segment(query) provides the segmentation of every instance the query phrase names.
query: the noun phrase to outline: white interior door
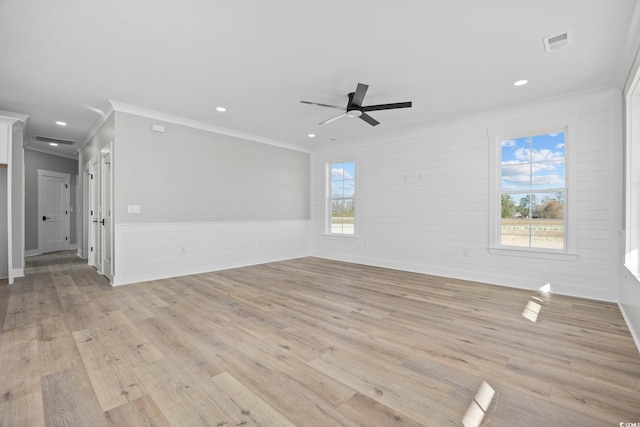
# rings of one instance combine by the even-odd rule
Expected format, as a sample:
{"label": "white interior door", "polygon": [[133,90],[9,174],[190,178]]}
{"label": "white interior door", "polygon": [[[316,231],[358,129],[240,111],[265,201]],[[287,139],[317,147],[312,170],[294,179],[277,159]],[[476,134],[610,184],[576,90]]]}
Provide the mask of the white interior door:
{"label": "white interior door", "polygon": [[89,265],[93,265],[90,256],[90,226],[91,222],[90,215],[91,210],[90,195],[91,177],[89,163],[87,163],[84,168],[82,178],[82,196],[80,200],[82,201],[82,228],[81,232],[82,240],[82,258],[87,259]]}
{"label": "white interior door", "polygon": [[91,160],[89,169],[90,177],[89,196],[90,200],[89,229],[89,264],[95,266],[98,272],[102,273],[101,262],[100,233],[100,222],[101,218],[99,198],[99,186],[98,163],[97,158]]}
{"label": "white interior door", "polygon": [[113,272],[112,257],[113,253],[112,238],[112,166],[111,161],[112,157],[110,151],[102,155],[101,166],[101,180],[102,184],[101,193],[101,206],[102,216],[100,229],[101,233],[102,249],[101,253],[102,257],[102,273],[111,280],[113,279]]}
{"label": "white interior door", "polygon": [[69,250],[69,195],[70,175],[51,171],[38,170],[38,219],[39,224],[38,231],[40,252],[44,253],[65,250]]}

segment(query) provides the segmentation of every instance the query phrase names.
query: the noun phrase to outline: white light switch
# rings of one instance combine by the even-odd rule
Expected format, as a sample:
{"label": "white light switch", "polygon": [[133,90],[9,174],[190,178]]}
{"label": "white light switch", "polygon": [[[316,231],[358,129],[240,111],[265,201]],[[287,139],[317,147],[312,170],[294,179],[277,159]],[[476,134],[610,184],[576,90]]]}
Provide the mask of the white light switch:
{"label": "white light switch", "polygon": [[139,205],[128,205],[128,213],[131,214],[140,214],[141,212],[141,206]]}

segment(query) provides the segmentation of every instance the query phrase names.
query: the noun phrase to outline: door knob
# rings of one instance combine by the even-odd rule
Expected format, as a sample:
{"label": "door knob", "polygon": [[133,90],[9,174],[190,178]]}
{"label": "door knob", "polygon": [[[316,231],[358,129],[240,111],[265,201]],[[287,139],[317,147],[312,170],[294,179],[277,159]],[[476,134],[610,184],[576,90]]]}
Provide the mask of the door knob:
{"label": "door knob", "polygon": [[51,217],[43,216],[42,219],[44,221],[48,220],[46,219],[51,219]]}
{"label": "door knob", "polygon": [[99,222],[104,226],[105,224],[105,219],[103,219]]}

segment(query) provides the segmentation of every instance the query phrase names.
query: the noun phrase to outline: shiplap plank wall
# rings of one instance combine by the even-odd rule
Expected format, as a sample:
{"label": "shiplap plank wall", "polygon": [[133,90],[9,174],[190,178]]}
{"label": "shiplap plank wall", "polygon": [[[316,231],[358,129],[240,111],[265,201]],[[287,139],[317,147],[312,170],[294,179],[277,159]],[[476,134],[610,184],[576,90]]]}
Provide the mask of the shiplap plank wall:
{"label": "shiplap plank wall", "polygon": [[[316,148],[312,155],[312,254],[316,256],[531,289],[536,289],[550,283],[554,292],[596,299],[616,301],[620,277],[619,230],[621,226],[621,166],[618,162],[622,146],[617,128],[621,127],[620,92],[613,89],[604,89],[465,117],[435,124],[403,134],[363,141],[329,143]],[[577,233],[578,257],[573,261],[489,254],[489,129],[549,114],[570,114],[578,116],[577,139]],[[325,191],[327,162],[356,159],[357,238],[326,236]],[[466,248],[471,256],[463,256]]]}
{"label": "shiplap plank wall", "polygon": [[115,270],[114,285],[119,285],[156,279],[186,275],[308,256],[308,246],[309,220],[288,220],[286,221],[248,221],[226,222],[157,224],[115,224]]}

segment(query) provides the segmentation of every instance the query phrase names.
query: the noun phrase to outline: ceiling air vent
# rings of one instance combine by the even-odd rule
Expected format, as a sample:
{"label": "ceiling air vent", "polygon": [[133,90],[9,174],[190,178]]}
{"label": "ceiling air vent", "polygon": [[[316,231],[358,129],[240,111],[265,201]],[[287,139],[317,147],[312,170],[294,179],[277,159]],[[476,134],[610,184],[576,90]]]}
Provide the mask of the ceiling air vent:
{"label": "ceiling air vent", "polygon": [[571,45],[573,42],[572,33],[568,32],[563,33],[547,37],[543,39],[545,51],[548,52],[554,51],[567,46]]}
{"label": "ceiling air vent", "polygon": [[38,142],[49,143],[55,143],[63,145],[71,145],[75,144],[75,141],[71,140],[67,140],[61,139],[42,136],[35,136],[35,140]]}

